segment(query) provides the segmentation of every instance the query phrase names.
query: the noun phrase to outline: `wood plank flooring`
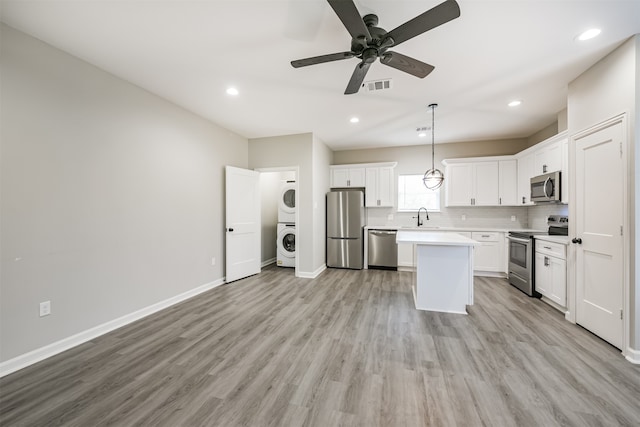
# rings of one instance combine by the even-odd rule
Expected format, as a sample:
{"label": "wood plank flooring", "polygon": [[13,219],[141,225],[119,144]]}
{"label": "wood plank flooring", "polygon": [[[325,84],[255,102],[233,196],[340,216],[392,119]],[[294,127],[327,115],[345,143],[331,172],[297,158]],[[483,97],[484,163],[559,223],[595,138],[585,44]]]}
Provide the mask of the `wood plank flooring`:
{"label": "wood plank flooring", "polygon": [[587,426],[640,425],[640,368],[625,361],[619,351],[579,327],[564,321],[563,316],[539,300],[529,298],[501,279],[475,278],[475,301],[468,316],[415,311],[410,288],[410,272],[327,270],[314,280],[294,278],[291,270],[272,267],[253,277],[225,285],[8,376],[0,380],[0,426],[134,426],[458,426]]}

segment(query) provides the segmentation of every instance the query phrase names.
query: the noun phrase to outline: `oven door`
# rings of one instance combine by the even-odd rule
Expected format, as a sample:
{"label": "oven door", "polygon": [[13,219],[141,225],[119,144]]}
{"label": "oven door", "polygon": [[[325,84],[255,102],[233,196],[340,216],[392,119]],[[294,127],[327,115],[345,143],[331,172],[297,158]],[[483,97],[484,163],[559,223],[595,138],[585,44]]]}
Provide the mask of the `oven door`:
{"label": "oven door", "polygon": [[530,296],[534,296],[533,281],[533,266],[532,241],[528,238],[522,238],[511,236],[507,236],[509,243],[509,282]]}

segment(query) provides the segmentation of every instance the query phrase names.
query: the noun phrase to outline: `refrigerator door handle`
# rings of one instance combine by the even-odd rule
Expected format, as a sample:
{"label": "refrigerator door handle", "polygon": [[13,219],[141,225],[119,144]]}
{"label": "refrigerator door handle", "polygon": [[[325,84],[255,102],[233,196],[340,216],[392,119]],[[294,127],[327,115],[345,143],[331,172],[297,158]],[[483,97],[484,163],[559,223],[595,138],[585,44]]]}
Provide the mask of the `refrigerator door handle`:
{"label": "refrigerator door handle", "polygon": [[358,240],[361,238],[357,237],[328,237],[329,239],[336,240]]}

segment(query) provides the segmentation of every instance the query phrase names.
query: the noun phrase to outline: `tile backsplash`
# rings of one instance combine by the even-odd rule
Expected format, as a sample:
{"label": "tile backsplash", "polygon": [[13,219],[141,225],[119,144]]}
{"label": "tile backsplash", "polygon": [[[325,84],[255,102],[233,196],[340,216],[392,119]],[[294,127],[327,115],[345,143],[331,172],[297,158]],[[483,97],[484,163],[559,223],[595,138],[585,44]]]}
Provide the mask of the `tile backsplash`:
{"label": "tile backsplash", "polygon": [[[443,208],[441,212],[429,212],[430,221],[425,221],[425,226],[473,228],[528,229],[547,230],[547,216],[552,214],[557,215],[567,215],[568,205],[538,205],[529,207],[455,207]],[[417,224],[416,212],[398,212],[393,208],[367,208],[367,226],[413,226]],[[424,212],[421,212],[421,218],[424,218]]]}

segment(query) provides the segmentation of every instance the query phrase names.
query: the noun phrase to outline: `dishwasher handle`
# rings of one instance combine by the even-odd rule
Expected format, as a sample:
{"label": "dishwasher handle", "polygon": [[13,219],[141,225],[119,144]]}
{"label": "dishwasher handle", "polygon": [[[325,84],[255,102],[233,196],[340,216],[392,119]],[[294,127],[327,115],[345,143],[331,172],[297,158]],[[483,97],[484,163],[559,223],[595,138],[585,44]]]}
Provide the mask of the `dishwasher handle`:
{"label": "dishwasher handle", "polygon": [[375,235],[385,236],[390,235],[395,235],[398,233],[395,231],[389,231],[373,230],[369,230],[369,233]]}

